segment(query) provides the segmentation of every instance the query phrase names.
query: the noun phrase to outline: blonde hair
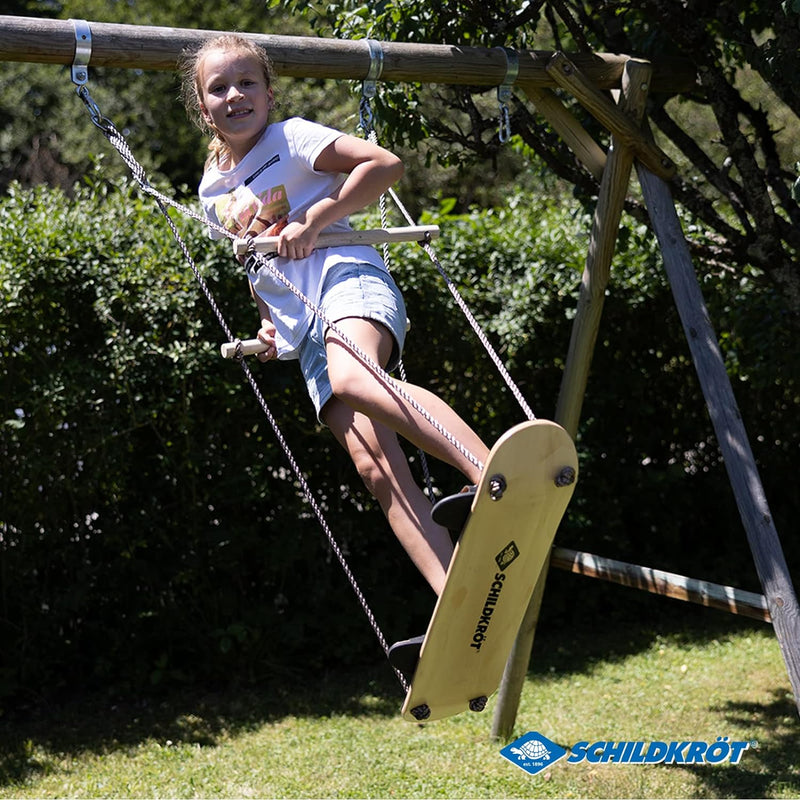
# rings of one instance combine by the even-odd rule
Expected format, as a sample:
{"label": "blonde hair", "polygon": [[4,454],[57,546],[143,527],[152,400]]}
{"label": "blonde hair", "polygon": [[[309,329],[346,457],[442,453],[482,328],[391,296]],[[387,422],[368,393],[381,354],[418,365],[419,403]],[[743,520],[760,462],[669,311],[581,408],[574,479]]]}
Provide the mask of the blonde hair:
{"label": "blonde hair", "polygon": [[212,124],[208,122],[201,112],[202,87],[200,77],[200,73],[203,60],[212,51],[236,52],[254,58],[262,67],[267,87],[271,87],[275,76],[272,62],[265,49],[250,39],[238,34],[221,34],[206,41],[196,49],[186,51],[182,54],[179,64],[181,79],[181,97],[191,120],[205,133],[211,137],[208,147],[210,153],[206,163],[206,168],[214,164],[219,164],[230,155],[230,148]]}

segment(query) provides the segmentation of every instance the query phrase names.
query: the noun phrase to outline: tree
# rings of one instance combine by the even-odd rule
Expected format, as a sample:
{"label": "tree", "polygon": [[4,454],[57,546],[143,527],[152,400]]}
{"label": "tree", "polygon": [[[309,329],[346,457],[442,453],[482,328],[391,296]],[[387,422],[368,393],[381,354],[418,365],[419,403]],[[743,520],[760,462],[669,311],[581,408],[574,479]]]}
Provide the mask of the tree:
{"label": "tree", "polygon": [[[697,0],[671,4],[658,0],[605,0],[596,4],[568,0],[537,0],[521,6],[514,2],[480,3],[464,0],[435,4],[406,0],[309,4],[295,0],[274,0],[309,17],[315,26],[339,36],[486,46],[618,52],[655,60],[666,55],[690,58],[697,66],[698,82],[693,92],[682,96],[652,95],[647,110],[658,140],[679,162],[679,173],[672,190],[685,211],[708,231],[691,241],[701,261],[713,269],[756,267],[782,294],[794,325],[800,317],[800,276],[796,265],[800,248],[800,208],[791,191],[796,172],[800,95],[794,76],[800,67],[800,15],[797,2],[765,4],[744,0],[723,5]],[[389,88],[384,94],[384,116],[391,121],[390,135],[414,143],[428,136],[444,144],[444,160],[495,160],[501,147],[497,132],[496,105],[486,101],[486,89],[438,87],[431,98],[415,87]],[[573,185],[581,200],[590,205],[597,189],[596,182],[521,98],[513,109],[512,126],[523,149],[536,155],[551,172]],[[404,110],[410,102],[419,107],[419,120],[403,125]],[[628,211],[645,220],[643,207],[631,201]]]}
{"label": "tree", "polygon": [[[331,598],[346,593],[311,520],[266,428],[207,345],[218,337],[162,226],[153,222],[128,184],[107,180],[117,162],[89,175],[88,188],[72,188],[102,138],[85,118],[63,69],[57,85],[52,67],[12,66],[1,102],[5,175],[62,181],[73,194],[11,186],[1,205],[0,275],[3,408],[0,449],[7,467],[0,481],[0,576],[4,581],[0,622],[16,659],[0,665],[0,697],[90,674],[99,685],[255,676],[286,663],[308,663],[310,655],[346,662],[376,651],[361,618],[331,610]],[[792,301],[795,208],[787,203],[793,140],[777,131],[777,111],[796,132],[796,107],[783,99],[758,110],[747,81],[780,82],[766,68],[778,58],[791,67],[791,31],[769,38],[769,15],[740,2],[735,19],[693,3],[695,40],[681,29],[680,10],[649,3],[499,3],[494,5],[455,0],[434,7],[412,0],[360,4],[344,0],[311,10],[297,33],[314,26],[341,35],[518,47],[620,50],[653,58],[708,44],[707,75],[690,97],[651,98],[650,116],[660,140],[683,164],[676,185],[732,376],[749,384],[743,403],[780,529],[797,517],[799,500],[784,476],[793,469],[797,445],[797,307]],[[502,354],[537,414],[549,417],[557,392],[597,185],[521,97],[513,105],[514,142],[502,148],[497,135],[497,102],[486,90],[385,86],[378,102],[383,138],[449,167],[431,169],[409,192],[438,202],[446,266]],[[619,235],[615,288],[608,299],[581,431],[582,487],[564,528],[564,544],[731,583],[752,579],[750,555],[730,542],[736,513],[717,507],[726,482],[663,277],[652,235],[627,216]],[[426,622],[430,598],[407,588],[416,576],[392,545],[370,498],[345,470],[334,442],[321,443],[297,378],[286,370],[269,375],[269,388],[307,469],[392,634],[407,635],[410,616]],[[437,304],[437,280],[415,254],[403,255],[397,272],[414,320],[406,366],[456,404],[489,439],[520,418],[454,314]],[[129,139],[137,155],[178,183],[196,183],[204,150],[176,102],[173,75],[131,75],[109,70],[92,74],[92,92]],[[162,9],[152,0],[65,2],[56,14],[117,22],[267,29],[255,0],[220,9],[180,0]],[[286,86],[286,113],[301,99],[303,111],[352,120],[355,103],[320,81]],[[245,333],[254,319],[227,252],[218,251],[203,265],[225,307],[243,309]],[[210,249],[203,231],[191,227],[192,251]],[[742,44],[742,30],[761,32],[752,52]],[[737,134],[727,105],[713,93],[728,91],[736,112]],[[273,19],[299,2],[283,0],[269,9]],[[22,103],[12,77],[27,74]],[[785,20],[797,22],[797,10],[784,2]],[[274,653],[273,627],[281,629],[281,652]],[[458,216],[475,199],[488,207]],[[780,86],[774,97],[791,97],[792,85]],[[644,209],[633,199],[627,209],[640,218]],[[556,602],[557,615],[581,612]]]}

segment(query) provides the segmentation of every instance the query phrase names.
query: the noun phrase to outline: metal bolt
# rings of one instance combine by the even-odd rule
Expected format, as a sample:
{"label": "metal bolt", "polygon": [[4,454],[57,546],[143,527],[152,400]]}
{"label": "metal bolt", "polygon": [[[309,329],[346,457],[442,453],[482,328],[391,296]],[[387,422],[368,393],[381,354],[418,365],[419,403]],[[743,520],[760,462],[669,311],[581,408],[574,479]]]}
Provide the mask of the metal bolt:
{"label": "metal bolt", "polygon": [[473,699],[469,701],[469,709],[474,712],[480,712],[485,709],[488,697],[482,696]]}
{"label": "metal bolt", "polygon": [[575,469],[571,466],[564,466],[559,472],[554,481],[556,487],[561,488],[568,486],[574,483],[576,478],[576,474]]}
{"label": "metal bolt", "polygon": [[504,476],[500,474],[496,474],[489,479],[489,488],[490,498],[494,501],[500,500],[503,496],[507,486]]}
{"label": "metal bolt", "polygon": [[422,721],[428,718],[431,712],[430,707],[426,704],[422,704],[411,709],[411,713],[418,721]]}

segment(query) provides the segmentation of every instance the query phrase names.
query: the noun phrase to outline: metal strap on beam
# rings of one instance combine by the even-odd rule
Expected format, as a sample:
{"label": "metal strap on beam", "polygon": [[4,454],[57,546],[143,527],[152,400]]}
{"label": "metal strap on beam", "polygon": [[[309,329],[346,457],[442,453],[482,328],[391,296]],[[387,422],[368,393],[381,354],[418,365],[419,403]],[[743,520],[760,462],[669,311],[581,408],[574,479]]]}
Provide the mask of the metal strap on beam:
{"label": "metal strap on beam", "polygon": [[507,142],[511,137],[510,115],[508,105],[512,95],[512,88],[519,74],[519,58],[517,52],[508,48],[502,48],[506,58],[506,74],[502,84],[498,85],[497,96],[500,111],[499,138],[502,144]]}
{"label": "metal strap on beam", "polygon": [[74,55],[71,68],[71,77],[74,84],[78,87],[85,85],[88,80],[88,68],[92,53],[92,38],[90,25],[83,19],[70,19],[74,29],[75,45]]}

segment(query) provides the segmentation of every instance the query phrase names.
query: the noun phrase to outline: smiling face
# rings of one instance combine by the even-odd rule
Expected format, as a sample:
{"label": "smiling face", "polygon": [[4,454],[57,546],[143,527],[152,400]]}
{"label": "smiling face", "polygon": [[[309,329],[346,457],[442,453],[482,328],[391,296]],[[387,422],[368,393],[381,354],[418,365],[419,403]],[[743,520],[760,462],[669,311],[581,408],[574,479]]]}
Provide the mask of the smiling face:
{"label": "smiling face", "polygon": [[229,146],[231,154],[231,167],[235,166],[257,142],[268,124],[269,114],[273,104],[273,94],[261,63],[249,53],[221,49],[208,51],[198,66],[198,82],[200,110],[205,120]]}

